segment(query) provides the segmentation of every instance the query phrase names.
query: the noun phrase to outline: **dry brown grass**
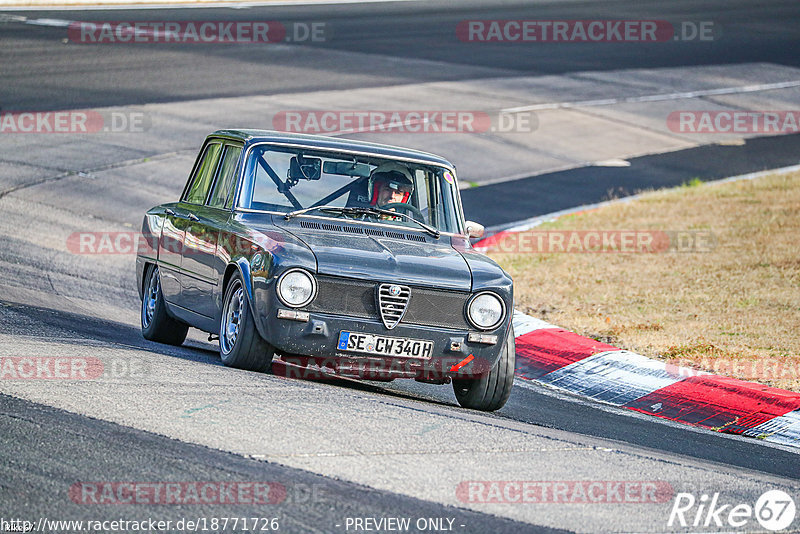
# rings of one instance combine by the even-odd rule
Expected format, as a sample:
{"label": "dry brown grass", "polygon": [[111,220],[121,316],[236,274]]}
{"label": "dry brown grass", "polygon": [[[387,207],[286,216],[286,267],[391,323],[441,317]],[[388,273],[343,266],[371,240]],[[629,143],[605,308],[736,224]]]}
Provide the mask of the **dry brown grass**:
{"label": "dry brown grass", "polygon": [[714,236],[716,243],[710,252],[608,253],[489,253],[514,277],[516,308],[578,333],[650,356],[668,359],[734,377],[800,391],[800,172],[724,184],[696,184],[648,194],[643,198],[560,219],[534,230],[628,230],[703,231]]}

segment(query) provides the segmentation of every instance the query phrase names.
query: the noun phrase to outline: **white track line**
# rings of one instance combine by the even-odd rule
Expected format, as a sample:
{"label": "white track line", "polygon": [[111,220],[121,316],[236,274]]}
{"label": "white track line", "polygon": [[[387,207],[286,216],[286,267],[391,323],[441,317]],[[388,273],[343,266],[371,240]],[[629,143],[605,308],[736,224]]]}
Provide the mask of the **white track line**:
{"label": "white track line", "polygon": [[48,11],[71,10],[124,10],[179,9],[199,9],[218,8],[247,9],[255,7],[283,7],[346,4],[414,2],[419,0],[293,0],[235,1],[216,1],[206,2],[194,0],[174,0],[174,3],[149,3],[145,0],[133,4],[128,0],[117,2],[109,0],[86,1],[77,0],[67,3],[54,2],[49,4],[1,6],[4,11]]}
{"label": "white track line", "polygon": [[568,108],[604,106],[627,103],[653,102],[696,98],[710,96],[748,93],[782,89],[796,87],[800,87],[800,80],[789,81],[772,83],[699,90],[693,91],[666,93],[631,97],[598,99],[570,102],[546,103],[514,107],[502,109],[500,113],[517,113]]}

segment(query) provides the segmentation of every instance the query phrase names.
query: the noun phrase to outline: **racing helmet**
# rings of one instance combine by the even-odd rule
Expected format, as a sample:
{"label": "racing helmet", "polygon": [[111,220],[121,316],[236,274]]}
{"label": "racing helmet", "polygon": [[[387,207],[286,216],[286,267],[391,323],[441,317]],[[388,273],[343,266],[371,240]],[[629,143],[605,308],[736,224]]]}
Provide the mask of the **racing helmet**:
{"label": "racing helmet", "polygon": [[407,167],[398,163],[390,162],[376,167],[372,172],[368,184],[368,195],[370,199],[370,205],[374,206],[378,203],[379,189],[376,185],[382,182],[388,184],[391,189],[402,191],[404,194],[401,203],[407,203],[410,196],[414,188],[413,181],[411,177],[411,173]]}

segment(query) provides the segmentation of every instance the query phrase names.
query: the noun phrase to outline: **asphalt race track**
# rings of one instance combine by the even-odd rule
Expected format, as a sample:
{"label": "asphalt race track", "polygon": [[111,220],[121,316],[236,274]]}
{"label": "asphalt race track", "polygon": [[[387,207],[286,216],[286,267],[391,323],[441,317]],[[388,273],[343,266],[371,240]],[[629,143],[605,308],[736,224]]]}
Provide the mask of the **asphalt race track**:
{"label": "asphalt race track", "polygon": [[[159,10],[144,16],[136,12],[117,11],[7,12],[31,17],[95,21],[137,20],[194,21],[279,20],[288,25],[294,22],[324,22],[330,27],[328,40],[280,54],[268,48],[248,48],[243,58],[241,46],[219,46],[212,49],[174,45],[154,48],[75,46],[63,42],[64,28],[7,25],[4,29],[2,109],[61,109],[158,102],[202,98],[306,91],[527,74],[539,75],[640,68],[732,64],[765,61],[782,65],[799,66],[797,53],[796,2],[775,0],[759,6],[745,0],[695,2],[684,0],[664,4],[645,1],[581,2],[467,1],[451,2],[407,2],[352,6],[254,7],[246,10],[224,9]],[[713,21],[723,31],[724,45],[709,46],[701,41],[676,42],[671,44],[605,43],[588,50],[586,46],[568,47],[548,42],[519,54],[511,43],[491,43],[467,48],[455,37],[453,28],[459,21],[488,19],[603,20],[620,16],[672,21]],[[319,53],[330,51],[381,55],[381,60],[352,62],[352,56]],[[423,60],[410,65],[403,60]]]}
{"label": "asphalt race track", "polygon": [[[107,372],[94,380],[0,380],[0,518],[28,520],[191,520],[238,517],[278,519],[280,532],[366,532],[353,519],[410,518],[410,531],[501,532],[754,532],[762,528],[754,518],[744,527],[668,524],[675,494],[719,495],[720,503],[753,505],[764,491],[778,489],[800,498],[800,463],[795,449],[674,424],[582,400],[535,383],[517,382],[507,406],[492,415],[460,409],[450,387],[409,382],[303,381],[224,368],[212,343],[195,331],[181,348],[144,341],[139,330],[139,304],[132,254],[74,254],[66,241],[78,231],[137,231],[145,209],[179,195],[204,134],[269,110],[298,109],[334,98],[365,109],[407,109],[445,87],[463,107],[474,97],[488,110],[539,102],[539,93],[514,89],[522,81],[550,90],[543,102],[597,99],[610,95],[621,103],[558,124],[609,121],[633,129],[631,116],[653,118],[652,108],[623,101],[626,95],[685,91],[699,87],[788,82],[799,79],[800,5],[795,0],[757,4],[743,0],[652,2],[640,0],[523,2],[466,0],[365,4],[184,9],[0,12],[0,112],[106,109],[143,113],[153,125],[145,131],[95,135],[0,133],[0,357],[79,357],[99,359]],[[539,137],[525,140],[494,135],[356,137],[441,151],[481,186],[463,191],[467,216],[493,226],[641,190],[798,164],[799,135],[755,135],[729,142],[663,133],[663,117],[624,139],[644,139],[633,149],[616,136],[576,143],[547,134],[549,115],[542,113]],[[715,22],[719,38],[713,42],[543,44],[523,49],[507,43],[461,43],[454,34],[459,21],[483,19],[599,20],[618,18]],[[281,21],[285,24],[325,22],[326,41],[274,45],[82,44],[69,41],[63,20]],[[458,489],[467,481],[657,482],[670,489],[658,502],[496,504],[471,501]],[[270,483],[276,503],[97,504],[75,494],[82,483]],[[798,109],[800,92],[794,87],[707,98],[702,105]],[[621,168],[591,164],[614,156],[630,164]],[[496,175],[460,162],[482,161]],[[659,75],[685,84],[662,88]],[[51,525],[47,532],[87,531]],[[230,526],[209,531],[243,532]],[[800,518],[787,531],[800,532]]]}

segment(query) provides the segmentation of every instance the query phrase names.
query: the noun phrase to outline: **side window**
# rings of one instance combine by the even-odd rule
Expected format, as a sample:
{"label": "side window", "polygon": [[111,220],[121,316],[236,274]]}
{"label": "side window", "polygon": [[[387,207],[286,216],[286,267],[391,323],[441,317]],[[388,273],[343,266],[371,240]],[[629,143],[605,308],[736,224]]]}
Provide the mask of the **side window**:
{"label": "side window", "polygon": [[241,147],[227,145],[225,149],[220,168],[209,202],[209,206],[220,208],[231,208],[233,201],[233,192],[236,182],[236,174],[237,164],[242,151]]}
{"label": "side window", "polygon": [[215,143],[207,146],[202,160],[199,166],[190,189],[186,196],[185,201],[194,204],[203,204],[214,177],[214,172],[216,168],[221,148],[221,144]]}

